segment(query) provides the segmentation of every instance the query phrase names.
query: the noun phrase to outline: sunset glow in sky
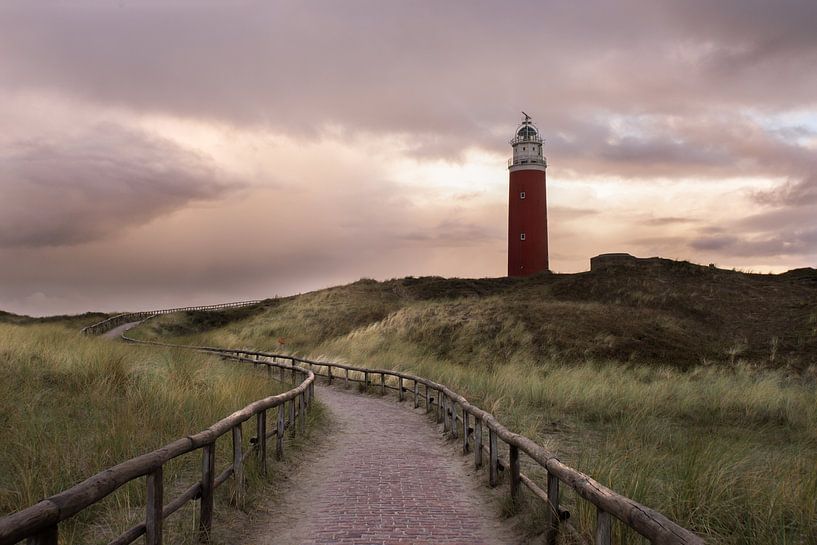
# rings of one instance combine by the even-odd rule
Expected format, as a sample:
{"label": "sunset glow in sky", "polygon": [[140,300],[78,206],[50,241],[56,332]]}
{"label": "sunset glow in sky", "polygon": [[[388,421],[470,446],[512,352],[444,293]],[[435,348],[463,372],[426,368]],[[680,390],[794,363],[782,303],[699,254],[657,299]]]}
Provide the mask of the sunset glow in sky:
{"label": "sunset glow in sky", "polygon": [[586,270],[593,254],[618,251],[766,272],[816,265],[817,250],[817,2],[780,0],[411,2],[385,1],[11,1],[0,3],[0,310],[37,315],[92,310],[133,310],[285,295],[369,277],[381,279],[411,275],[502,276],[506,270],[508,143],[523,110],[531,114],[547,142],[551,268],[559,273]]}

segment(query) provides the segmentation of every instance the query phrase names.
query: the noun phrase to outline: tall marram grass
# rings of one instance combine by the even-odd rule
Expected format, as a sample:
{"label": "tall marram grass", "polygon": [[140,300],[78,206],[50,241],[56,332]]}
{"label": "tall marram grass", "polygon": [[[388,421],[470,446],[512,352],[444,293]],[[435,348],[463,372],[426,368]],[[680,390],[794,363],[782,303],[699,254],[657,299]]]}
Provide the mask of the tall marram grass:
{"label": "tall marram grass", "polygon": [[[814,368],[793,375],[784,370],[761,369],[738,361],[731,366],[700,365],[683,370],[672,361],[632,364],[556,354],[550,358],[528,348],[538,339],[516,323],[497,322],[496,331],[471,331],[467,307],[460,316],[426,316],[426,321],[414,319],[412,312],[380,310],[381,317],[359,321],[356,328],[337,322],[332,306],[299,298],[269,313],[197,334],[190,327],[186,341],[228,346],[252,346],[276,351],[276,338],[286,337],[286,348],[307,356],[362,365],[406,370],[447,384],[501,419],[507,426],[542,443],[569,464],[623,494],[654,508],[718,545],[817,543],[817,390],[817,373]],[[596,515],[591,505],[564,491],[564,500],[573,514],[572,520],[589,538]],[[142,334],[163,335],[196,317],[165,317]],[[640,543],[636,535],[616,524],[616,543]],[[530,516],[530,531],[540,530],[543,517]],[[426,315],[426,303],[418,304],[418,315]]]}
{"label": "tall marram grass", "polygon": [[[0,515],[16,511],[67,488],[101,470],[206,427],[252,401],[282,391],[282,387],[259,372],[196,353],[130,346],[104,339],[84,337],[59,325],[37,325],[19,326],[0,324],[0,503]],[[105,542],[143,517],[144,483],[137,480],[61,526],[62,543]],[[166,493],[172,498],[182,486],[195,482],[201,456],[192,453],[170,463],[165,470]],[[169,529],[173,542],[187,542],[195,525],[193,508],[176,515]],[[229,439],[219,442],[218,470],[228,461]]]}

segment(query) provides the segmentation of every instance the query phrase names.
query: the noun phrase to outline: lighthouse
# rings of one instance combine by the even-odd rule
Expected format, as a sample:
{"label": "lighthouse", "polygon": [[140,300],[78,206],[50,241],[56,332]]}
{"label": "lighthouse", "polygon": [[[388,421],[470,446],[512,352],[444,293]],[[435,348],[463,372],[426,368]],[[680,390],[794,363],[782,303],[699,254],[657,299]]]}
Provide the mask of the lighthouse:
{"label": "lighthouse", "polygon": [[543,141],[538,130],[528,115],[523,112],[524,118],[510,142],[514,155],[508,160],[509,178],[508,254],[508,276],[526,276],[549,270],[548,251],[546,180],[546,161],[543,154]]}

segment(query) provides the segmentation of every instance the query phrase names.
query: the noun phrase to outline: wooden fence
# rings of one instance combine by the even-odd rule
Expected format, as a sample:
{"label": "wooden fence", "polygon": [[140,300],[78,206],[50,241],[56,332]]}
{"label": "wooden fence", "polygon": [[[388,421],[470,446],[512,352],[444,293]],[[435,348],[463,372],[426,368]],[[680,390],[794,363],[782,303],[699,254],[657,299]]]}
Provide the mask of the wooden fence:
{"label": "wooden fence", "polygon": [[[58,545],[59,523],[101,500],[125,484],[141,477],[146,477],[147,499],[145,520],[131,528],[112,541],[108,545],[126,545],[145,535],[147,545],[162,545],[162,521],[194,499],[199,499],[198,533],[202,541],[208,540],[212,526],[215,490],[232,476],[239,502],[244,493],[244,462],[255,451],[261,471],[267,473],[268,439],[275,438],[275,455],[280,459],[283,455],[285,430],[289,429],[291,434],[305,429],[307,410],[314,396],[314,373],[294,365],[257,357],[249,358],[225,352],[224,357],[257,365],[266,365],[271,376],[273,367],[280,369],[280,380],[288,373],[295,383],[297,374],[303,378],[300,384],[284,393],[258,400],[198,433],[177,440],[149,453],[138,456],[105,470],[66,490],[43,500],[33,506],[0,519],[0,545],[14,544],[25,538],[28,545]],[[171,460],[200,449],[202,463],[201,478],[172,500],[165,501],[163,489],[163,466]],[[232,463],[216,476],[216,441],[228,433],[232,439]],[[251,438],[249,448],[244,448],[242,424],[255,417],[256,422],[255,437]],[[277,408],[273,426],[268,425],[268,411]]]}
{"label": "wooden fence", "polygon": [[[527,437],[511,432],[491,414],[470,403],[466,398],[442,384],[408,373],[311,360],[283,354],[241,349],[180,345],[135,339],[123,334],[121,338],[130,342],[195,350],[279,368],[283,381],[285,369],[306,374],[306,379],[297,387],[283,394],[257,401],[196,435],[181,439],[156,451],[130,460],[100,473],[66,491],[51,497],[27,509],[0,519],[0,545],[12,544],[27,536],[29,545],[56,545],[58,523],[101,499],[126,482],[147,475],[148,499],[146,520],[110,543],[127,544],[146,533],[148,545],[161,544],[161,521],[191,499],[201,498],[200,536],[207,537],[212,519],[212,491],[232,475],[240,485],[243,459],[248,455],[241,452],[241,424],[254,416],[258,419],[258,439],[253,447],[266,455],[266,437],[277,436],[277,450],[282,448],[283,431],[287,425],[294,426],[296,415],[300,413],[302,425],[305,408],[314,396],[315,376],[325,377],[328,382],[360,383],[367,389],[396,390],[401,401],[408,395],[416,408],[424,406],[427,412],[433,412],[447,434],[461,439],[463,455],[473,452],[475,468],[482,468],[487,457],[489,484],[497,485],[499,471],[508,471],[512,501],[519,501],[522,486],[547,505],[546,543],[555,545],[566,512],[560,506],[560,487],[566,486],[596,508],[595,544],[610,545],[612,540],[612,517],[616,518],[655,545],[703,545],[703,539],[660,513],[619,494],[558,460],[554,455]],[[165,507],[162,503],[161,466],[172,458],[202,448],[202,479]],[[219,476],[213,476],[214,440],[232,430],[234,450],[233,464]],[[168,312],[136,313],[117,316],[93,326],[86,333],[103,332],[125,323]],[[520,451],[546,471],[546,483],[540,484],[521,472]],[[278,406],[278,425],[272,433],[266,432],[266,410]],[[503,460],[499,453],[499,440],[508,446],[508,460]],[[198,308],[208,310],[254,304],[254,302]],[[290,404],[290,420],[285,423],[282,409],[288,400]],[[127,316],[114,325],[104,323]]]}
{"label": "wooden fence", "polygon": [[[361,384],[366,388],[379,388],[383,394],[388,390],[396,390],[401,401],[407,396],[412,397],[415,409],[423,405],[427,412],[434,411],[438,422],[442,422],[444,431],[461,440],[463,455],[473,451],[475,468],[481,468],[487,455],[489,485],[497,485],[499,472],[508,469],[511,499],[518,502],[522,486],[547,505],[546,538],[547,545],[555,545],[562,520],[568,515],[560,506],[560,486],[565,485],[596,508],[595,545],[611,545],[613,516],[655,545],[704,545],[701,537],[677,524],[662,514],[615,492],[588,476],[562,463],[551,453],[527,437],[511,432],[491,414],[470,403],[467,399],[446,386],[416,375],[391,370],[375,369],[307,359],[289,355],[250,350],[197,346],[183,346],[152,341],[141,341],[122,334],[123,340],[169,347],[179,347],[254,360],[258,358],[290,361],[293,367],[301,366],[318,376],[325,377],[330,385],[335,381]],[[521,471],[519,452],[527,454],[533,461],[546,471],[548,481],[541,486]],[[499,457],[498,440],[507,444],[509,454],[507,462]]]}
{"label": "wooden fence", "polygon": [[88,335],[99,335],[126,323],[141,321],[147,318],[159,315],[177,312],[192,311],[210,311],[250,306],[259,304],[262,300],[247,301],[227,303],[213,305],[184,307],[158,310],[119,314],[81,329],[81,333]]}

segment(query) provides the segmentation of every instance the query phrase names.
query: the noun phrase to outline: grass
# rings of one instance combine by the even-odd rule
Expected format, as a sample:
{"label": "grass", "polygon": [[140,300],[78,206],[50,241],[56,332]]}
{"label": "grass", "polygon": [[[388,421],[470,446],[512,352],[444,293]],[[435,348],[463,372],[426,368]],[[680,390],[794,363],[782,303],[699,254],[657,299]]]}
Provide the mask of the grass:
{"label": "grass", "polygon": [[[0,324],[0,445],[0,515],[12,513],[69,487],[107,467],[152,450],[178,438],[203,429],[250,402],[286,390],[286,386],[265,379],[267,374],[197,353],[124,345],[106,339],[83,337],[74,330],[50,322],[25,325]],[[62,544],[106,542],[144,518],[144,482],[139,478],[60,526]],[[200,454],[194,453],[171,461],[165,468],[165,485],[167,501],[199,478]],[[176,543],[192,542],[196,525],[194,505],[175,513],[166,524],[166,540]],[[221,524],[229,524],[230,510],[247,509],[248,505],[225,508],[231,501],[230,487],[223,486],[216,500]],[[229,437],[218,441],[217,472],[225,467],[232,455]],[[258,484],[263,480],[250,463],[248,481]],[[245,443],[253,432],[245,426]],[[257,493],[250,494],[250,506]]]}
{"label": "grass", "polygon": [[[816,287],[809,272],[802,281],[785,276],[751,275],[671,263],[662,269],[620,276],[558,275],[522,280],[482,280],[407,279],[378,283],[371,280],[291,298],[271,300],[251,314],[209,326],[198,313],[163,317],[142,328],[139,335],[175,338],[184,342],[285,351],[359,365],[407,370],[450,385],[497,416],[509,427],[541,442],[566,462],[619,492],[662,512],[716,544],[772,543],[792,544],[817,542],[817,370]],[[563,492],[579,531],[590,537],[595,514],[590,505]],[[635,535],[616,525],[617,543],[638,543]],[[532,534],[542,529],[534,507],[525,511]]]}

